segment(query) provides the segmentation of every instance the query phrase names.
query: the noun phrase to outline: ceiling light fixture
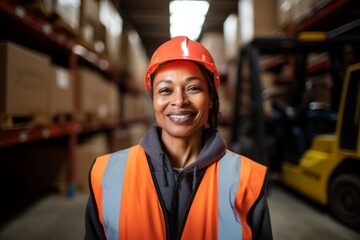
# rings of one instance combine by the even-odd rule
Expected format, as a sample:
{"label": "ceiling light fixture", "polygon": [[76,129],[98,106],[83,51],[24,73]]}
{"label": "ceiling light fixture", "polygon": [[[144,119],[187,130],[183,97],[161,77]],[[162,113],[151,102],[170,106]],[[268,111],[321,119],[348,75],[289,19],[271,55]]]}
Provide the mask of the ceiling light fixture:
{"label": "ceiling light fixture", "polygon": [[205,19],[207,13],[210,5],[208,1],[201,1],[191,0],[193,1],[185,0],[173,0],[175,1],[170,1],[169,5],[170,15],[170,33],[171,37],[180,36],[186,36],[193,40],[197,40],[200,35]]}

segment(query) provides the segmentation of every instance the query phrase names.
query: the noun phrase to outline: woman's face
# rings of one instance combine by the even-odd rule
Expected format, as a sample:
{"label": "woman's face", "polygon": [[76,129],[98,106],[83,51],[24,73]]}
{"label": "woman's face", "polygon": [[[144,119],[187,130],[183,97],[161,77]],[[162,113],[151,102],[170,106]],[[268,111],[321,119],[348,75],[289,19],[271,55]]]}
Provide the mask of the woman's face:
{"label": "woman's face", "polygon": [[163,130],[163,134],[168,134],[174,137],[186,138],[198,133],[202,130],[203,126],[207,123],[209,111],[212,106],[212,103],[209,92],[209,88],[205,77],[196,63],[189,61],[173,61],[166,64],[159,69],[154,78],[153,85],[153,105],[155,113],[155,117],[158,124]]}

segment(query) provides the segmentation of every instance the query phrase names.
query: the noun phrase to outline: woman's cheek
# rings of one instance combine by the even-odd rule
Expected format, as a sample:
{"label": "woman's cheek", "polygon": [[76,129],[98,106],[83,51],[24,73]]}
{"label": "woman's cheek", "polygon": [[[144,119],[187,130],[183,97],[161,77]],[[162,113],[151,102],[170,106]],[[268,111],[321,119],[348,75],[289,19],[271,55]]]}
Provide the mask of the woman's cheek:
{"label": "woman's cheek", "polygon": [[160,97],[155,97],[153,103],[155,111],[156,110],[160,110],[166,106],[167,102],[168,101],[164,98]]}

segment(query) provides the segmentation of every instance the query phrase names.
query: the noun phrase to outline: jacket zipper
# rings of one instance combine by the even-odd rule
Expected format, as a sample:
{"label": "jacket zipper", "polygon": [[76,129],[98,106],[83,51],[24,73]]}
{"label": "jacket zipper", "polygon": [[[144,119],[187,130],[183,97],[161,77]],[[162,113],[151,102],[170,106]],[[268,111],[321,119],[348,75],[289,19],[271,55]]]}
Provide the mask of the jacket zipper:
{"label": "jacket zipper", "polygon": [[[159,197],[160,205],[161,206],[164,218],[166,231],[165,230],[166,234],[165,238],[168,239],[170,239],[169,232],[170,232],[168,227],[169,225],[169,221],[167,217],[166,212],[165,204],[162,199],[163,198]],[[155,188],[157,192],[158,196],[160,196],[160,191],[156,178],[154,174],[154,169],[151,163],[150,157],[147,153],[146,156],[149,168],[151,169],[151,174]]]}
{"label": "jacket zipper", "polygon": [[[176,172],[175,172],[174,176],[175,180],[174,193],[174,206],[173,206],[176,213],[178,213],[179,209],[180,185],[180,183],[182,175],[180,173]],[[175,219],[175,224],[179,237],[179,232],[181,228],[180,229],[178,214],[176,214],[178,216]]]}

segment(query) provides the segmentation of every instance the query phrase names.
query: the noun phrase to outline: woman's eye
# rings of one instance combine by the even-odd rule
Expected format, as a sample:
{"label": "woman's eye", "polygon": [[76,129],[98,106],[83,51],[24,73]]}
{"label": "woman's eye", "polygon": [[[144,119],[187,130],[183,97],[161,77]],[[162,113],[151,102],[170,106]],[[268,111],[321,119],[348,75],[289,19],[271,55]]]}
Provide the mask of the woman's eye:
{"label": "woman's eye", "polygon": [[197,86],[191,86],[187,88],[187,91],[190,92],[197,92],[201,91],[201,87]]}
{"label": "woman's eye", "polygon": [[168,88],[163,88],[159,89],[158,93],[161,94],[167,94],[171,93],[171,90]]}

